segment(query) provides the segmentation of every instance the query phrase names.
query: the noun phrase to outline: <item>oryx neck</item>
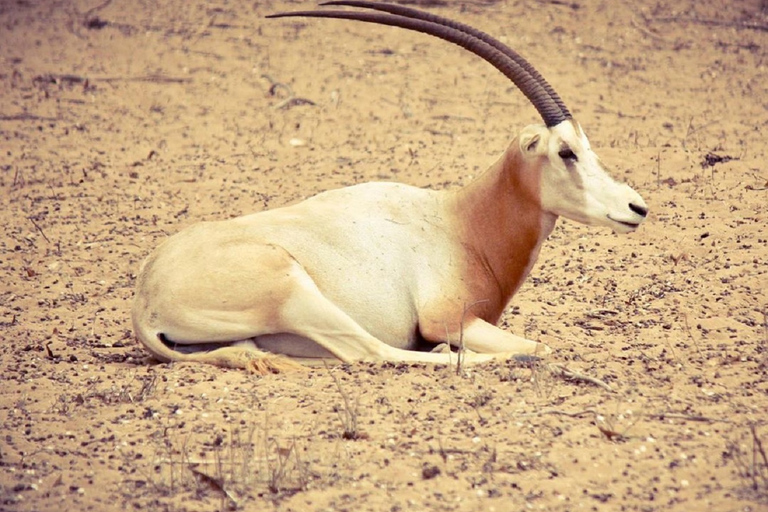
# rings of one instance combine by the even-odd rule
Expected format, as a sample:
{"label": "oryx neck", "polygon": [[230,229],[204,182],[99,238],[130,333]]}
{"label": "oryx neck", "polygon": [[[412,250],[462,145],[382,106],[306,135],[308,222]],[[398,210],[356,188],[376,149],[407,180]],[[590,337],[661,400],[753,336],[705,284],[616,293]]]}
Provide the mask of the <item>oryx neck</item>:
{"label": "oryx neck", "polygon": [[[485,172],[468,185],[452,193],[452,207],[456,209],[456,215],[462,224],[459,230],[463,245],[471,256],[469,274],[478,277],[472,279],[475,289],[475,296],[486,298],[494,305],[489,312],[491,316],[500,314],[530,271],[542,244],[553,228],[557,217],[542,210],[539,197],[539,162],[525,163],[519,151],[508,151]],[[511,147],[516,147],[515,141]]]}

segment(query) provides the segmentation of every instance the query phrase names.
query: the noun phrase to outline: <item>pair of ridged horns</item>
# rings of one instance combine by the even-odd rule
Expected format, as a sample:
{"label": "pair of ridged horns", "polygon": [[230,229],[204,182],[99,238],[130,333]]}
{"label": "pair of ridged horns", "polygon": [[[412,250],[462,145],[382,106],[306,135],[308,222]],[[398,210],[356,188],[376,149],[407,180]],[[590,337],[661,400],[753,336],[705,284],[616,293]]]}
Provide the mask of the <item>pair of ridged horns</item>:
{"label": "pair of ridged horns", "polygon": [[530,63],[512,49],[485,33],[467,25],[429,13],[398,5],[367,1],[339,0],[321,3],[322,6],[345,6],[372,9],[380,13],[349,11],[302,11],[269,15],[268,18],[291,17],[313,17],[347,19],[399,27],[431,35],[453,43],[479,56],[495,67],[514,83],[531,102],[541,116],[545,123],[549,128],[573,117],[558,95]]}

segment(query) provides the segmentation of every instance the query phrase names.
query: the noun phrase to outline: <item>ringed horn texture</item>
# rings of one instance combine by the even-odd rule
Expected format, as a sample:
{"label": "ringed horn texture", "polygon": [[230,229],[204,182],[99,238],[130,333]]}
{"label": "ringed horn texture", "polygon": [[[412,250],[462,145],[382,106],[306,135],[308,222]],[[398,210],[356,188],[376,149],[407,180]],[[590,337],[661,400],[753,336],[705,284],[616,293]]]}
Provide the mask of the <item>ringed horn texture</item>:
{"label": "ringed horn texture", "polygon": [[535,107],[549,128],[573,117],[558,95],[542,76],[525,59],[512,49],[485,33],[470,26],[429,13],[398,5],[364,1],[340,1],[322,2],[322,6],[347,6],[374,9],[389,14],[347,11],[301,11],[270,15],[266,18],[293,17],[312,17],[346,19],[399,27],[427,34],[453,43],[462,47],[489,62],[514,83]]}

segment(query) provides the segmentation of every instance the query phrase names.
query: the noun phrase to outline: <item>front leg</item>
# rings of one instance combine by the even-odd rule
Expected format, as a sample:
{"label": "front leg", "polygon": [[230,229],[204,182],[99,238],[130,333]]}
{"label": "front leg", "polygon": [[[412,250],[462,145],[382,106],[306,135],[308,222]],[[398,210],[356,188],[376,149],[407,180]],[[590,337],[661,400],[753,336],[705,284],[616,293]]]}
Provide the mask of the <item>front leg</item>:
{"label": "front leg", "polygon": [[464,348],[480,353],[496,353],[500,352],[546,356],[553,351],[547,345],[521,337],[506,331],[479,318],[475,317],[465,323],[462,336],[456,338],[456,342],[463,341]]}
{"label": "front leg", "polygon": [[463,329],[450,333],[449,340],[429,340],[437,342],[448,341],[451,346],[458,347],[463,344],[465,348],[477,353],[507,353],[544,356],[553,352],[548,346],[513,334],[503,330],[477,317],[473,317],[464,321]]}

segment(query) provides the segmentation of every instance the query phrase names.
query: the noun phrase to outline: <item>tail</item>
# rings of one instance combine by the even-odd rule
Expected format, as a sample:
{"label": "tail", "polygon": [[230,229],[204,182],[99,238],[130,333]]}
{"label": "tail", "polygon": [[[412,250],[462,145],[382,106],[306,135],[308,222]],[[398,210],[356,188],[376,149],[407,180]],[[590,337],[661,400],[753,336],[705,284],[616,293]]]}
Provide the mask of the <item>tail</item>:
{"label": "tail", "polygon": [[193,345],[183,345],[183,350],[176,349],[176,344],[169,340],[161,333],[148,326],[134,315],[133,321],[134,331],[139,342],[157,359],[162,362],[192,362],[205,363],[226,368],[243,369],[253,374],[262,375],[301,370],[307,370],[306,367],[288,357],[259,350],[253,343],[241,343]]}

